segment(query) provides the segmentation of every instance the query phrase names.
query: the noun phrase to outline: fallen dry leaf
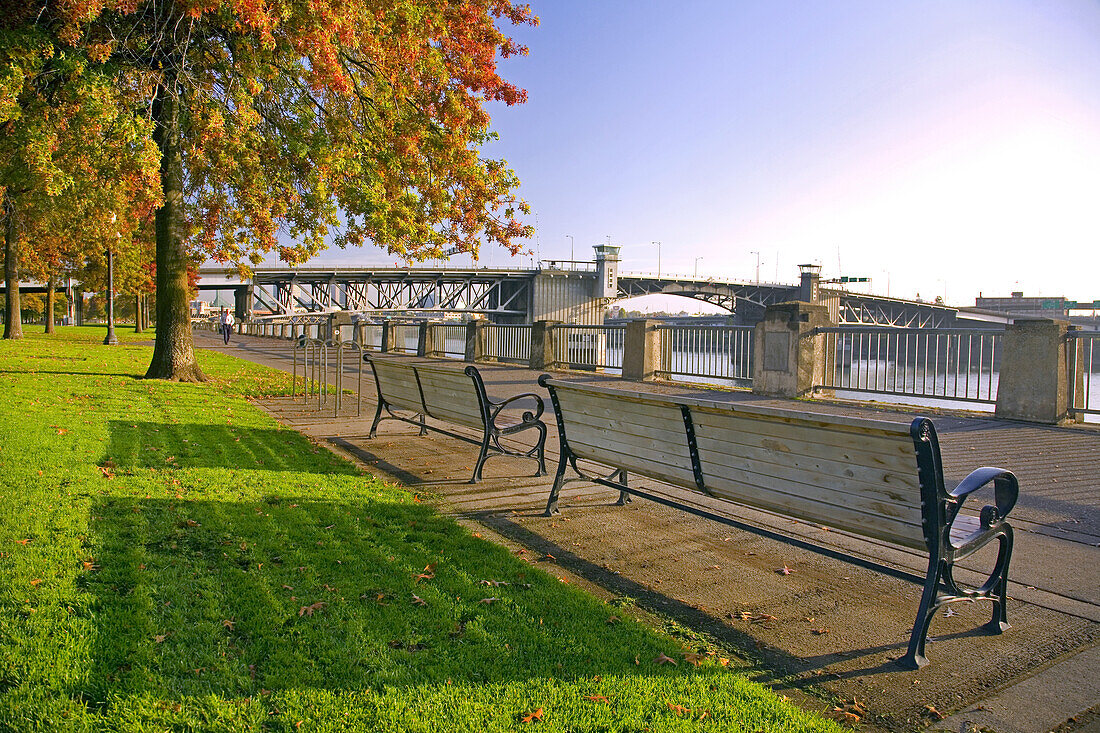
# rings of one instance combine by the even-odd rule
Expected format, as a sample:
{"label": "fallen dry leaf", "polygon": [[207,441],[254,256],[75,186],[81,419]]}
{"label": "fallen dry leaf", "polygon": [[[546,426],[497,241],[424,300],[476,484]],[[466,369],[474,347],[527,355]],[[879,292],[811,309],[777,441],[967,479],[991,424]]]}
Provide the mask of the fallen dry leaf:
{"label": "fallen dry leaf", "polygon": [[544,711],[541,707],[535,711],[526,715],[527,716],[522,717],[522,722],[528,723],[536,721],[542,722],[542,718]]}
{"label": "fallen dry leaf", "polygon": [[231,631],[235,629],[235,621],[231,619],[226,619],[221,622],[224,627]]}
{"label": "fallen dry leaf", "polygon": [[36,587],[43,582],[41,579],[32,579],[29,584],[33,586],[34,587]]}
{"label": "fallen dry leaf", "polygon": [[684,714],[690,715],[692,711],[690,709],[686,708],[681,705],[674,705],[671,703],[667,703],[669,709],[674,712],[678,716],[686,715]]}
{"label": "fallen dry leaf", "polygon": [[697,667],[706,659],[707,655],[696,653],[684,653],[683,657],[685,661]]}
{"label": "fallen dry leaf", "polygon": [[484,598],[477,602],[480,604],[490,605],[495,602],[499,601],[501,599],[494,597],[490,597],[488,598]]}
{"label": "fallen dry leaf", "polygon": [[620,623],[621,619],[617,616],[612,615],[606,621],[607,624],[612,625]]}
{"label": "fallen dry leaf", "polygon": [[328,605],[326,602],[319,601],[309,605],[300,607],[299,612],[299,616],[312,616],[317,611]]}
{"label": "fallen dry leaf", "polygon": [[811,629],[811,632],[816,635],[823,635],[828,633],[828,629],[823,627],[819,628]]}
{"label": "fallen dry leaf", "polygon": [[710,714],[709,710],[705,710],[699,717],[699,718],[696,720],[701,721],[710,716]]}
{"label": "fallen dry leaf", "polygon": [[669,657],[663,653],[662,653],[655,657],[652,661],[658,665],[672,664],[674,667],[678,664],[673,658]]}
{"label": "fallen dry leaf", "polygon": [[153,640],[158,644],[162,643],[170,636],[170,632],[165,634],[155,635]]}
{"label": "fallen dry leaf", "polygon": [[610,704],[609,699],[603,695],[598,694],[586,696],[585,700],[586,699],[596,702],[601,702],[606,704]]}
{"label": "fallen dry leaf", "polygon": [[427,606],[427,604],[425,600],[419,597],[412,593],[412,601],[414,605]]}
{"label": "fallen dry leaf", "polygon": [[782,568],[776,570],[775,572],[782,575],[789,575],[793,573],[793,569],[784,564]]}
{"label": "fallen dry leaf", "polygon": [[937,710],[936,711],[935,707],[929,704],[924,706],[924,709],[927,714],[935,720],[942,720],[945,716]]}

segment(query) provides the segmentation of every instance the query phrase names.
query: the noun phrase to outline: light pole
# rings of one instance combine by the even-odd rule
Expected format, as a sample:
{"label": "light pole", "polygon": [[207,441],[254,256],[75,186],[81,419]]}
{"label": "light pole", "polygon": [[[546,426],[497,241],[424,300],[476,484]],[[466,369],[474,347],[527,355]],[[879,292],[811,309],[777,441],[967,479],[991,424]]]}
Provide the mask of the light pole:
{"label": "light pole", "polygon": [[756,255],[755,285],[759,286],[760,282],[760,251],[752,251],[751,253]]}
{"label": "light pole", "polygon": [[575,241],[573,235],[564,235],[571,240],[570,261],[573,262],[574,260],[574,253]]}
{"label": "light pole", "polygon": [[704,258],[701,256],[695,258],[694,271],[694,279],[698,280],[698,265],[699,261]]}
{"label": "light pole", "polygon": [[[113,274],[113,248],[107,246],[107,302],[108,330],[103,343],[105,345],[117,345],[117,339],[114,328],[114,297]],[[117,215],[112,215],[112,224],[117,220]]]}
{"label": "light pole", "polygon": [[661,241],[654,241],[650,243],[657,245],[657,278],[660,279],[661,277]]}

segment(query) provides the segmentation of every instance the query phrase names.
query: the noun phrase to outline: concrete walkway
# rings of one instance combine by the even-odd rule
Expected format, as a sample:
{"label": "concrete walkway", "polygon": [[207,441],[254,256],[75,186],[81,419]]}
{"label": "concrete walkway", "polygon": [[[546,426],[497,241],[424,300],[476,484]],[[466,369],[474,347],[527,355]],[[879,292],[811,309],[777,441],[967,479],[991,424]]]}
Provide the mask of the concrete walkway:
{"label": "concrete walkway", "polygon": [[[383,478],[400,481],[447,512],[478,522],[481,532],[600,595],[632,603],[737,651],[754,665],[757,677],[780,688],[809,694],[802,703],[825,712],[854,699],[871,711],[863,723],[896,730],[985,728],[1000,731],[1100,731],[1100,497],[1092,475],[1100,461],[1100,428],[1059,428],[1008,422],[962,413],[936,415],[947,479],[956,482],[978,465],[999,465],[1017,472],[1021,482],[1021,498],[1011,517],[1017,531],[1008,614],[1013,628],[1002,636],[985,636],[977,628],[989,614],[989,604],[965,604],[933,622],[928,653],[933,665],[918,672],[901,671],[890,662],[904,652],[927,562],[917,554],[713,500],[651,481],[644,484],[747,524],[791,537],[796,541],[729,527],[639,500],[625,507],[612,506],[615,493],[583,484],[566,485],[559,518],[541,517],[551,477],[533,478],[533,461],[499,457],[486,464],[486,480],[475,486],[467,483],[477,453],[472,431],[456,429],[419,438],[412,426],[384,421],[375,440],[366,438],[374,408],[373,383],[365,379],[362,417],[354,416],[354,399],[347,400],[340,418],[287,398],[262,404],[282,421],[356,459]],[[915,413],[858,406],[762,399],[743,392],[699,389],[675,384],[634,384],[630,387],[732,400],[750,400],[824,413],[870,414],[909,421]],[[290,342],[237,335],[227,348],[213,334],[195,332],[196,344],[289,371],[292,351]],[[491,396],[497,399],[521,392],[540,392],[534,371],[479,364]],[[979,583],[991,558],[977,556],[957,578]],[[568,378],[622,384],[618,380],[592,374],[571,374]],[[557,458],[552,419],[547,462]],[[794,569],[790,576],[773,572],[784,565]]]}

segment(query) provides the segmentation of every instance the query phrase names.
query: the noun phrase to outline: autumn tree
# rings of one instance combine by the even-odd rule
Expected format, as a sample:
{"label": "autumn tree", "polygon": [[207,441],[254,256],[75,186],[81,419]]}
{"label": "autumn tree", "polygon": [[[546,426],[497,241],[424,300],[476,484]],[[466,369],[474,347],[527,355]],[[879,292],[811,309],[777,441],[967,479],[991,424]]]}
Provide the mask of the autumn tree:
{"label": "autumn tree", "polygon": [[476,253],[482,241],[518,250],[517,240],[531,231],[516,218],[527,209],[512,193],[519,183],[503,161],[482,158],[478,149],[492,137],[485,102],[522,103],[526,94],[497,75],[497,59],[525,52],[497,24],[535,23],[528,8],[503,0],[72,0],[44,6],[40,19],[61,42],[84,49],[116,74],[118,87],[144,90],[158,150],[163,203],[156,213],[157,338],[148,377],[187,380],[204,379],[193,354],[186,289],[188,263],[208,257],[237,266],[244,274],[272,250],[288,263],[302,262],[328,244],[343,246],[371,243],[409,260],[441,256],[445,250]]}
{"label": "autumn tree", "polygon": [[86,49],[60,47],[55,38],[17,13],[0,17],[0,185],[2,189],[5,236],[5,277],[8,283],[8,304],[5,338],[20,337],[18,286],[21,271],[48,283],[47,312],[52,313],[53,288],[62,271],[79,268],[86,258],[106,247],[129,246],[131,235],[159,203],[160,186],[155,174],[159,152],[149,139],[152,123],[135,114],[133,92],[118,88],[115,77],[105,74],[98,59],[88,57]]}

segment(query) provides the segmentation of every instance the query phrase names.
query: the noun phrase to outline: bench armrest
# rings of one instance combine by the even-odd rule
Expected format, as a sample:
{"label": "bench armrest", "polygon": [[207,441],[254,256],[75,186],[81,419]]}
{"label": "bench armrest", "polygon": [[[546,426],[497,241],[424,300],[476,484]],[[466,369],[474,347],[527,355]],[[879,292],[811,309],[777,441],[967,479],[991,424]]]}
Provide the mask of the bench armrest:
{"label": "bench armrest", "polygon": [[992,482],[994,483],[995,506],[988,505],[982,508],[980,516],[982,526],[987,529],[996,522],[1005,519],[1018,499],[1018,480],[1011,471],[995,467],[981,467],[970,473],[950,494],[960,508],[968,495]]}
{"label": "bench armrest", "polygon": [[530,398],[534,399],[536,404],[535,412],[525,411],[522,416],[522,423],[529,423],[537,421],[545,411],[545,405],[541,396],[535,393],[522,393],[510,397],[499,402],[490,402],[490,419],[494,424],[500,412],[508,405],[521,399]]}

